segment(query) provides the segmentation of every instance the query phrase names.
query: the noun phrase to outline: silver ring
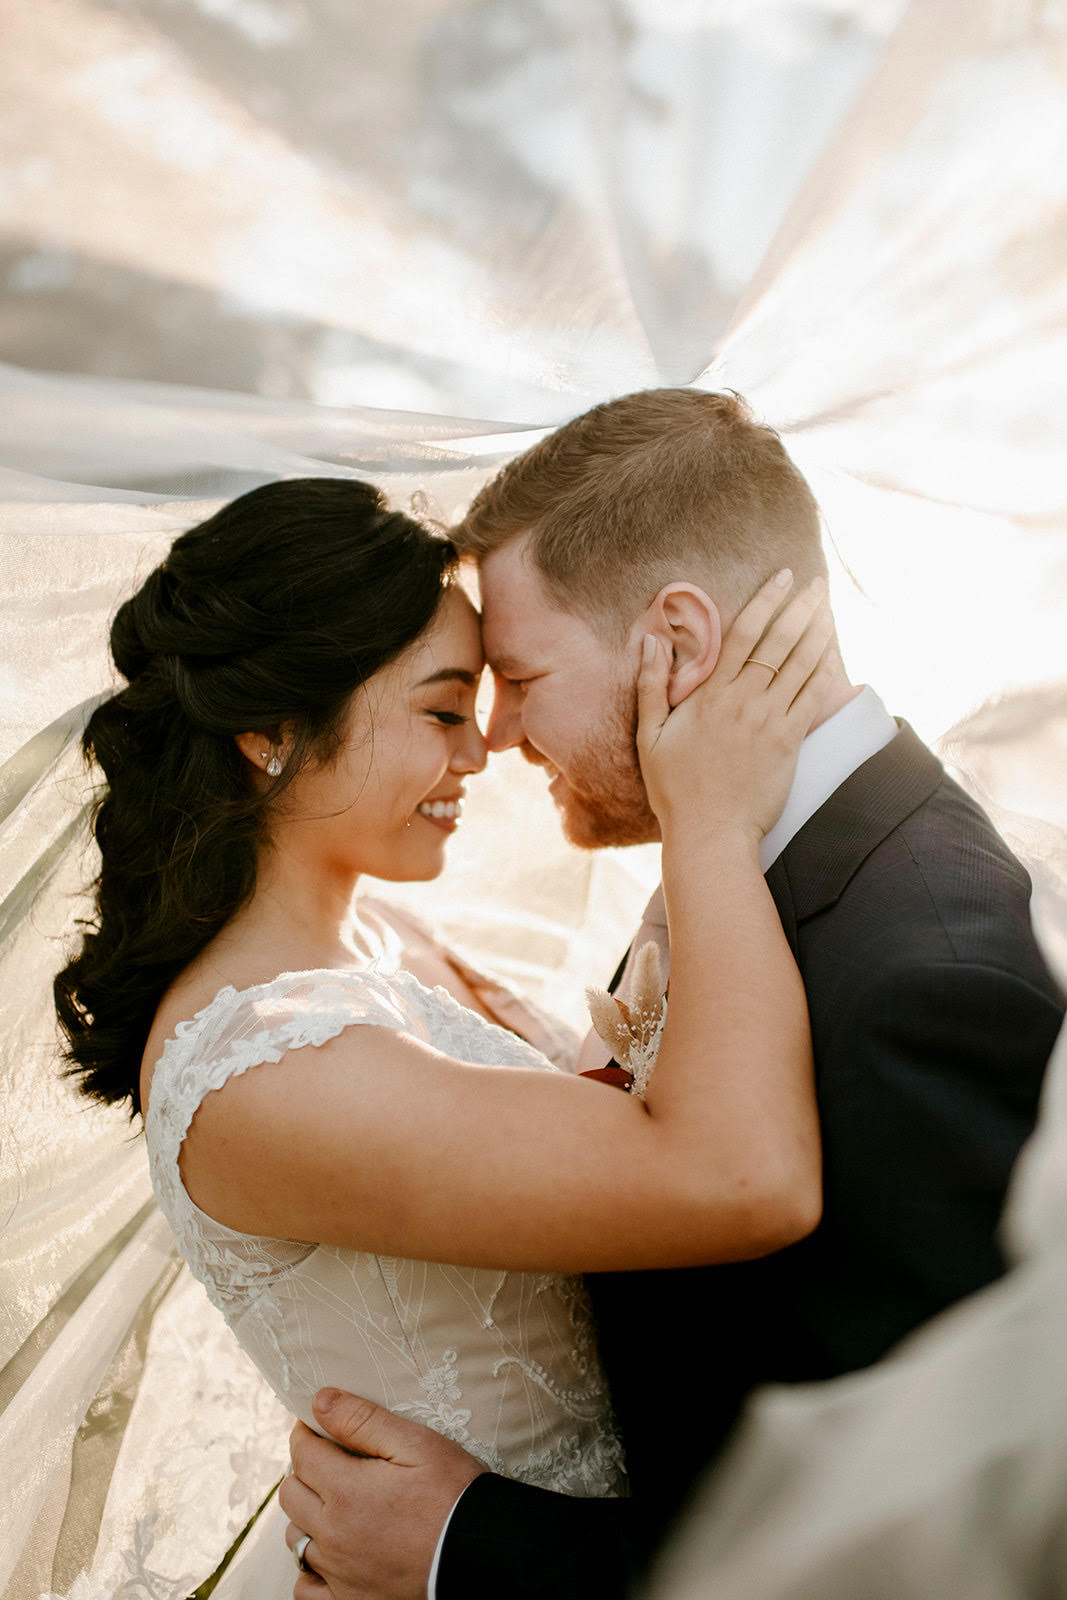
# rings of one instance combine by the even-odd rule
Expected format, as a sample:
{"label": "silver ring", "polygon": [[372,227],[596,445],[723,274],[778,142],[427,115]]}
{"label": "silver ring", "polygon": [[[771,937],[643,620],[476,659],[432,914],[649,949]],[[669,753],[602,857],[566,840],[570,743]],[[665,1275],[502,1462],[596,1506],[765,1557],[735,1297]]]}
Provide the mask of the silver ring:
{"label": "silver ring", "polygon": [[767,662],[754,657],[748,657],[745,664],[754,664],[762,666],[771,671],[773,675],[778,675],[780,669]]}
{"label": "silver ring", "polygon": [[306,1551],[311,1542],[311,1536],[305,1533],[296,1542],[292,1549],[292,1554],[297,1567],[302,1571],[313,1571],[305,1558]]}

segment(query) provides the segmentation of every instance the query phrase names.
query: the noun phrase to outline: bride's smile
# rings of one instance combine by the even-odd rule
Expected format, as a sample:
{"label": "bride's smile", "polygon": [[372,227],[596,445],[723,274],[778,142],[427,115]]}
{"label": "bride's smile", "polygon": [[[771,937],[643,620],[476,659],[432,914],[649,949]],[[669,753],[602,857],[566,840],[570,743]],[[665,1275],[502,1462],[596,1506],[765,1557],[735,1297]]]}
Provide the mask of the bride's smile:
{"label": "bride's smile", "polygon": [[446,798],[441,797],[421,802],[417,809],[418,814],[449,833],[455,831],[462,814],[462,805],[465,795],[462,790]]}
{"label": "bride's smile", "polygon": [[[462,780],[485,769],[486,745],[475,719],[475,698],[484,663],[478,614],[460,587],[447,588],[432,625],[407,649],[353,693],[334,754],[298,772],[277,798],[269,826],[273,848],[263,863],[268,874],[299,877],[302,895],[319,883],[333,882],[347,895],[363,873],[393,882],[434,878],[443,869],[447,839],[459,825],[465,793]],[[270,743],[261,732],[252,732],[238,737],[238,745],[260,774],[265,772]],[[285,898],[291,902],[294,886],[287,887]]]}

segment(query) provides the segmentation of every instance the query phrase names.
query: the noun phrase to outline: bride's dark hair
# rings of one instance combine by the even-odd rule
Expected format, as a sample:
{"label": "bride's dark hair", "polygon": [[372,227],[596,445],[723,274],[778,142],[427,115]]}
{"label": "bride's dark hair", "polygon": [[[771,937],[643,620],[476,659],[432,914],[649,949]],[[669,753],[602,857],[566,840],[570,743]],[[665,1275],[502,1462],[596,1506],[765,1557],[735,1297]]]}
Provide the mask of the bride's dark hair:
{"label": "bride's dark hair", "polygon": [[[411,644],[433,620],[456,558],[453,546],[402,514],[391,512],[374,486],[344,479],[304,479],[272,483],[245,494],[176,540],[167,558],[115,615],[109,639],[114,664],[129,684],[94,710],[83,736],[84,752],[107,779],[94,808],[93,829],[101,855],[93,918],[85,924],[81,950],[54,980],[55,1005],[66,1042],[67,1071],[90,1098],[140,1107],[139,1078],[142,1054],[158,1003],[171,982],[249,898],[255,886],[258,841],[268,807],[304,765],[332,758],[351,693]],[[257,729],[270,735],[285,722],[294,742],[283,773],[266,788],[256,784],[233,736]]]}

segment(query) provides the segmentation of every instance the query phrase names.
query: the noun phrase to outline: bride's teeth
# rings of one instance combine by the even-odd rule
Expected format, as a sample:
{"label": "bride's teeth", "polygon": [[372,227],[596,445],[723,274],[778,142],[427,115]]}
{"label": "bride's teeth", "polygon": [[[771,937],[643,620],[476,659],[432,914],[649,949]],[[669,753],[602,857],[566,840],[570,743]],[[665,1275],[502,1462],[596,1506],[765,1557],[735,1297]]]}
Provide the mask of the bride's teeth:
{"label": "bride's teeth", "polygon": [[420,803],[417,807],[417,811],[424,816],[440,819],[441,818],[458,819],[461,813],[461,806],[459,802],[438,800],[433,802],[428,801]]}

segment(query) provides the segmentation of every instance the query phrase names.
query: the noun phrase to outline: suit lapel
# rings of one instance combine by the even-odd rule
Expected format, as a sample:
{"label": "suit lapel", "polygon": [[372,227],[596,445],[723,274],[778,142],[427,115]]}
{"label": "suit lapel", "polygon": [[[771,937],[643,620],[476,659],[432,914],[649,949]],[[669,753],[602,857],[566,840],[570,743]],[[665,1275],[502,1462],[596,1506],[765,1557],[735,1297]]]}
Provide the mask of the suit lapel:
{"label": "suit lapel", "polygon": [[[790,945],[796,955],[798,922],[834,903],[868,855],[940,786],[945,774],[939,761],[904,721],[896,737],[848,777],[798,832],[764,875]],[[622,976],[634,944],[623,956],[608,988],[614,994]]]}
{"label": "suit lapel", "polygon": [[796,914],[789,878],[784,862],[783,857],[779,856],[771,865],[764,876],[771,893],[777,911],[791,949],[795,957],[797,953],[796,927],[797,923]]}
{"label": "suit lapel", "polygon": [[609,993],[613,995],[616,991],[624,973],[633,946],[632,942],[627,948],[622,957],[607,987]]}
{"label": "suit lapel", "polygon": [[[788,935],[791,927],[782,909],[787,895],[794,939],[797,922],[833,905],[869,854],[936,790],[945,777],[942,765],[905,722],[896,737],[848,777],[794,837],[767,875]],[[771,875],[776,873],[777,891]]]}

